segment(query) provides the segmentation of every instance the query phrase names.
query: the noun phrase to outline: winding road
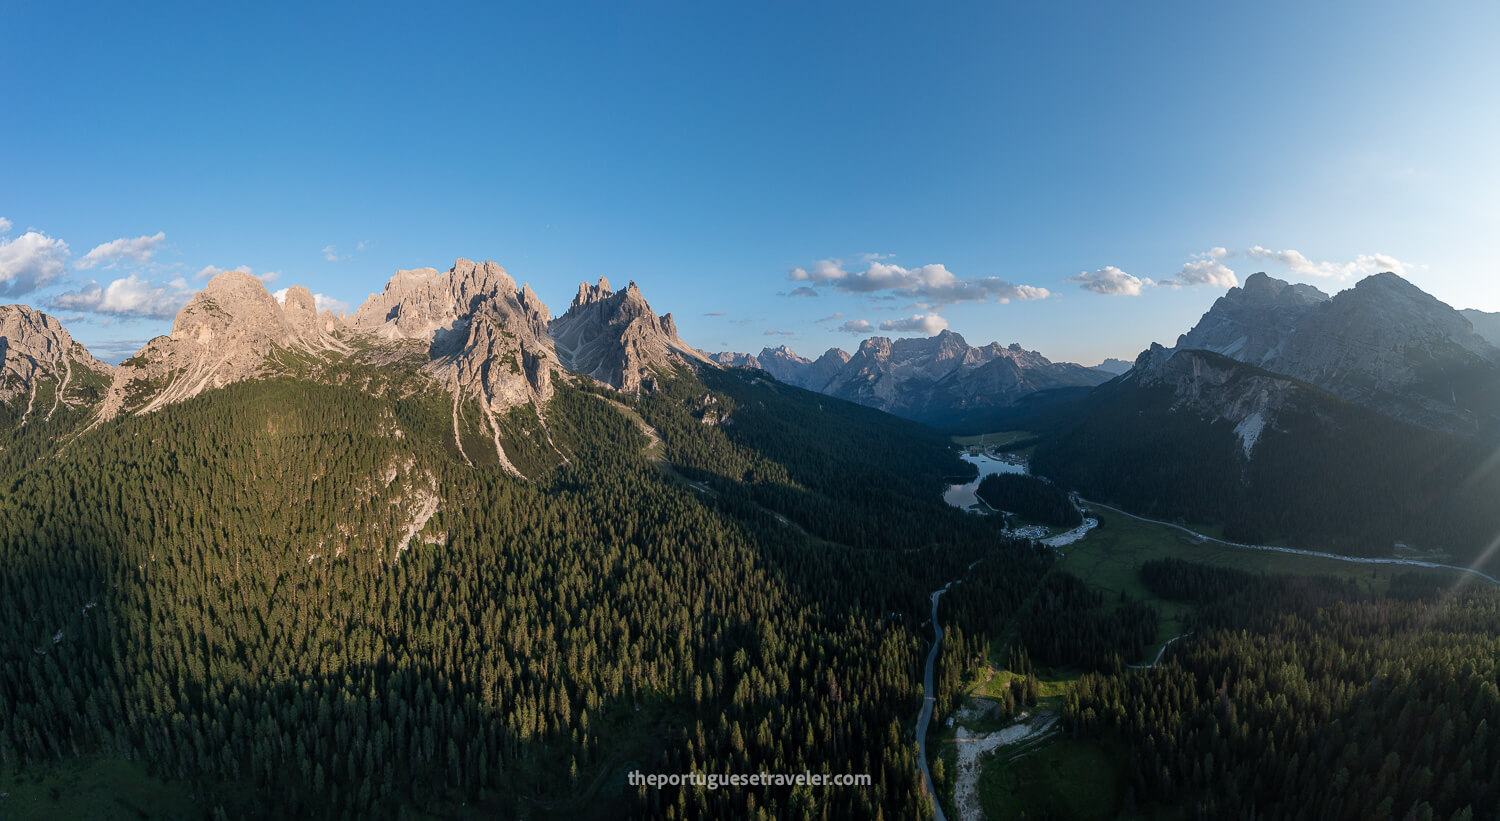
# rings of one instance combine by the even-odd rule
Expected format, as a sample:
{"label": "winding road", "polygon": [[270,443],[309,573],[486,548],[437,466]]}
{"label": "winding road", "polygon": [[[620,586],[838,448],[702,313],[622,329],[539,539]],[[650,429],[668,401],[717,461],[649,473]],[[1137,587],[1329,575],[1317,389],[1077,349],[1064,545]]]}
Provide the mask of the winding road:
{"label": "winding road", "polygon": [[1473,575],[1500,586],[1500,580],[1475,569],[1413,559],[1359,557],[1290,548],[1238,543],[1207,536],[1180,525],[1139,516],[1103,503],[1080,498],[1079,502],[1108,510],[1134,519],[1175,529],[1201,539],[1236,548],[1286,553],[1363,564],[1390,564],[1452,570]]}
{"label": "winding road", "polygon": [[[944,632],[938,619],[938,599],[962,578],[946,583],[943,588],[931,593],[931,622],[934,633],[934,641],[927,658],[924,673],[924,700],[917,722],[916,729],[919,751],[919,764],[928,794],[932,801],[935,821],[947,821],[938,799],[928,764],[926,746],[926,734],[935,705],[934,666]],[[971,562],[966,570],[972,570],[982,559]]]}
{"label": "winding road", "polygon": [[934,684],[934,665],[940,646],[943,634],[937,615],[939,598],[956,582],[950,582],[941,589],[931,593],[932,614],[931,621],[934,632],[934,641],[927,658],[924,674],[924,698],[922,707],[918,717],[916,728],[919,750],[919,762],[928,794],[932,801],[935,821],[946,821],[945,815],[937,798],[935,787],[928,764],[926,746],[926,734],[935,705]]}

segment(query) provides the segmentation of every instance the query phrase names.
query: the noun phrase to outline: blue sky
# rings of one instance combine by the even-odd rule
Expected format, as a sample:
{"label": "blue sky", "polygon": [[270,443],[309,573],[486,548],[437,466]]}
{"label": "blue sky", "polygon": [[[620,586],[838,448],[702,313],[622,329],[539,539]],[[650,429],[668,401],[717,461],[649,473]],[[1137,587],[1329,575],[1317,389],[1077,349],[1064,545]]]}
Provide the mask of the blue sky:
{"label": "blue sky", "polygon": [[1493,239],[1500,235],[1498,6],[1492,3],[986,4],[934,3],[536,3],[468,8],[430,5],[105,5],[10,2],[0,14],[0,76],[7,98],[0,134],[0,301],[29,303],[61,316],[78,338],[116,361],[170,325],[170,311],[204,282],[204,269],[242,267],[355,306],[400,267],[447,267],[456,257],[497,260],[560,313],[582,279],[637,280],[657,311],[674,311],[685,339],[709,351],[786,344],[808,355],[876,333],[905,336],[951,326],[973,342],[1013,342],[1086,365],[1176,338],[1234,281],[1260,270],[1334,291],[1387,267],[1456,306],[1500,310]]}

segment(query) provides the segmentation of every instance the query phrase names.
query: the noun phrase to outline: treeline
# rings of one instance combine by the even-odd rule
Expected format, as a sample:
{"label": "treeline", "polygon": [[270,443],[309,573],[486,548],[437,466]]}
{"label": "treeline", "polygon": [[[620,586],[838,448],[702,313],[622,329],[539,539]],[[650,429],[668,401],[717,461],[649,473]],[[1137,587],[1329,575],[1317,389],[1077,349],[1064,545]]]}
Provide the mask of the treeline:
{"label": "treeline", "polygon": [[1106,738],[1122,746],[1128,779],[1127,812],[1156,812],[1167,817],[1250,818],[1494,818],[1500,801],[1500,595],[1492,588],[1430,584],[1431,575],[1414,574],[1391,585],[1403,598],[1368,595],[1343,581],[1247,574],[1174,562],[1151,563],[1144,577],[1157,593],[1200,603],[1197,635],[1175,646],[1161,667],[1117,676],[1086,675],[1066,698],[1065,721],[1075,736]]}
{"label": "treeline", "polygon": [[984,477],[976,491],[979,498],[992,508],[1013,513],[1027,520],[1050,526],[1072,528],[1082,524],[1082,516],[1072,502],[1070,494],[1058,485],[1036,476],[1020,474],[996,473]]}

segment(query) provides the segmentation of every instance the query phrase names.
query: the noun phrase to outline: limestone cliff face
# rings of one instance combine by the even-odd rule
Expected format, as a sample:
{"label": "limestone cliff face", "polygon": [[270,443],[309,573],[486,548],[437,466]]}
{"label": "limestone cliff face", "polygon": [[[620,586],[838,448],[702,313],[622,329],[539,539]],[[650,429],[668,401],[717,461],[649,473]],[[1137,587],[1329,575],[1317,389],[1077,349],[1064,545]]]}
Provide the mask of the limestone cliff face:
{"label": "limestone cliff face", "polygon": [[677,364],[714,365],[707,357],[681,340],[671,314],[655,315],[634,282],[621,292],[612,292],[608,280],[602,277],[596,285],[580,284],[578,292],[568,311],[550,323],[549,330],[559,358],[567,369],[630,393],[655,386],[655,370]]}
{"label": "limestone cliff face", "polygon": [[[80,343],[76,342],[56,318],[23,305],[0,305],[0,404],[6,404],[23,397],[27,398],[26,409],[50,415],[61,403],[76,407],[92,401],[78,389],[85,375],[107,378],[113,369],[92,356]],[[50,405],[37,411],[34,400],[39,387],[50,381],[55,389]],[[31,417],[26,413],[23,420]]]}
{"label": "limestone cliff face", "polygon": [[1312,388],[1295,380],[1245,365],[1227,357],[1199,350],[1172,351],[1154,343],[1138,357],[1133,367],[1121,380],[1122,387],[1133,385],[1141,389],[1164,388],[1172,392],[1171,412],[1187,411],[1207,420],[1229,422],[1240,439],[1245,457],[1250,458],[1264,431],[1276,429],[1279,417],[1289,409],[1304,410],[1310,406]]}
{"label": "limestone cliff face", "polygon": [[428,269],[398,271],[380,294],[372,295],[356,312],[350,324],[354,331],[382,341],[415,340],[426,343],[429,360],[426,369],[457,392],[477,397],[491,413],[525,404],[542,405],[553,395],[553,379],[561,367],[546,329],[551,314],[529,286],[519,289],[514,280],[495,262],[478,263],[461,258],[446,272]]}
{"label": "limestone cliff face", "polygon": [[311,292],[299,285],[287,291],[285,304],[279,303],[256,277],[232,270],[215,276],[176,316],[171,334],[155,338],[117,369],[101,410],[101,418],[108,419],[124,412],[146,412],[193,397],[204,391],[267,374],[267,358],[278,349],[315,354],[347,351],[346,346],[334,336],[337,319],[319,319]]}

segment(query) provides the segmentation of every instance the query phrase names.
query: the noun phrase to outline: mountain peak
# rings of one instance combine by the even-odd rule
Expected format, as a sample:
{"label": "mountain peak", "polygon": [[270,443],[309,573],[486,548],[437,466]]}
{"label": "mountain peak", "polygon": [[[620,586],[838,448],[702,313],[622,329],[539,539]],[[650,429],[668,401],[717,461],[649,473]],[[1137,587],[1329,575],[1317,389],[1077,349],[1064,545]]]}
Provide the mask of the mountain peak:
{"label": "mountain peak", "polygon": [[600,302],[610,298],[614,295],[608,279],[604,276],[600,276],[597,284],[592,286],[585,282],[580,283],[575,297],[572,303],[572,307],[584,306]]}
{"label": "mountain peak", "polygon": [[597,285],[580,284],[577,296],[567,312],[551,321],[548,329],[559,360],[566,369],[628,392],[650,389],[656,384],[655,370],[675,364],[708,363],[712,361],[680,339],[672,314],[656,316],[633,279],[624,292],[611,292],[607,279],[601,277]]}

